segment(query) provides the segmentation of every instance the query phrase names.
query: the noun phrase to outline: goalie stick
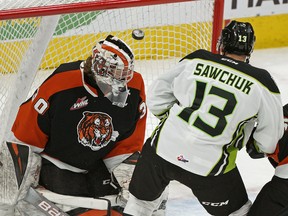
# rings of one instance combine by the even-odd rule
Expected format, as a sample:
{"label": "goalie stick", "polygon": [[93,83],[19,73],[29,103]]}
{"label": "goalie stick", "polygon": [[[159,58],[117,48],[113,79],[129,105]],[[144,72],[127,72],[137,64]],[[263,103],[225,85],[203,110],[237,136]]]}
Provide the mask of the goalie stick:
{"label": "goalie stick", "polygon": [[48,190],[42,187],[40,187],[36,189],[38,193],[39,193],[47,199],[55,203],[68,206],[77,207],[88,208],[93,209],[97,208],[99,210],[106,210],[112,206],[117,206],[116,200],[117,196],[115,195],[107,196],[100,198],[84,197],[65,195],[58,194]]}
{"label": "goalie stick", "polygon": [[69,216],[68,214],[64,212],[57,206],[49,200],[42,195],[37,192],[36,190],[31,187],[30,187],[27,194],[25,198],[25,200],[34,206],[43,213],[48,216]]}
{"label": "goalie stick", "polygon": [[[70,216],[68,214],[58,207],[55,203],[63,205],[72,206],[76,208],[80,207],[82,208],[93,209],[97,208],[99,210],[103,210],[107,211],[107,216],[111,216],[111,203],[109,199],[101,198],[78,197],[72,196],[63,195],[54,193],[41,188],[36,190],[34,188],[30,187],[26,196],[25,200],[34,206],[43,213],[48,216]],[[43,194],[45,190],[45,197]]]}

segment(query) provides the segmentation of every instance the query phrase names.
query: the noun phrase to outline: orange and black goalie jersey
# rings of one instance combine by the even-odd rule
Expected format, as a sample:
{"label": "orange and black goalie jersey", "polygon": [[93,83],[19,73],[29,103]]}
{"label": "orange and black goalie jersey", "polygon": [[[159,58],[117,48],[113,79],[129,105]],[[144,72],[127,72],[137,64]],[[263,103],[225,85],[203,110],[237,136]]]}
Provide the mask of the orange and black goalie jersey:
{"label": "orange and black goalie jersey", "polygon": [[127,105],[123,108],[113,105],[110,100],[103,96],[94,79],[84,76],[83,72],[79,69],[81,61],[61,64],[42,84],[35,92],[32,97],[21,105],[12,129],[15,137],[26,144],[40,148],[40,153],[80,169],[88,170],[92,169],[97,160],[130,153],[141,150],[144,140],[147,114],[145,101],[146,99],[144,83],[142,77],[139,73],[135,72],[133,78],[128,84],[129,91],[130,93],[127,100]]}
{"label": "orange and black goalie jersey", "polygon": [[285,125],[284,131],[285,129],[284,134],[282,137],[278,142],[275,152],[273,154],[269,155],[269,160],[271,163],[275,168],[275,175],[281,178],[283,178],[288,179],[288,105],[287,103],[284,107],[283,105],[284,123],[284,127]]}

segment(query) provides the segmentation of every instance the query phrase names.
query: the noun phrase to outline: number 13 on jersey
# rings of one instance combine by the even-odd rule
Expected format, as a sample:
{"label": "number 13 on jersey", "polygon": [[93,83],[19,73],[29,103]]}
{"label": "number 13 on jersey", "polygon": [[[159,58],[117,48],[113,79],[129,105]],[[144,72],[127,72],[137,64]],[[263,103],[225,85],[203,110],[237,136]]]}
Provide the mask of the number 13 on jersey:
{"label": "number 13 on jersey", "polygon": [[[227,124],[226,116],[230,115],[234,110],[236,106],[237,102],[234,94],[218,87],[212,85],[210,89],[208,89],[208,95],[214,95],[224,100],[225,106],[220,108],[213,105],[213,103],[208,112],[209,113],[217,118],[217,122],[215,126],[210,126],[207,122],[203,121],[199,115],[197,116],[192,124],[195,127],[212,136],[213,137],[222,134]],[[193,112],[201,107],[202,103],[207,96],[205,93],[207,87],[207,83],[198,81],[196,81],[196,92],[194,100],[192,106],[184,108],[178,116],[188,123],[189,123],[189,119]]]}

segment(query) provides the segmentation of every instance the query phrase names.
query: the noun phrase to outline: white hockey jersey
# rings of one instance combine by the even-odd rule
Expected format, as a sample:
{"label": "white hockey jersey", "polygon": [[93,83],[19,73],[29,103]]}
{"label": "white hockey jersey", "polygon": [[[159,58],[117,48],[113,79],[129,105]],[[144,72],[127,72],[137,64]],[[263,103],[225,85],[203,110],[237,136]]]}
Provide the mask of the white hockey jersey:
{"label": "white hockey jersey", "polygon": [[258,142],[260,150],[266,153],[273,153],[277,143],[283,134],[284,130],[282,104],[279,89],[269,73],[265,70],[254,67],[247,63],[234,60],[228,57],[216,54],[203,50],[198,50],[184,57],[171,71],[160,76],[150,87],[147,94],[147,105],[151,112],[158,117],[163,117],[151,136],[152,144],[157,150],[157,154],[166,160],[190,172],[203,176],[224,174],[234,168],[237,152],[246,144],[256,121],[258,125],[252,137]]}

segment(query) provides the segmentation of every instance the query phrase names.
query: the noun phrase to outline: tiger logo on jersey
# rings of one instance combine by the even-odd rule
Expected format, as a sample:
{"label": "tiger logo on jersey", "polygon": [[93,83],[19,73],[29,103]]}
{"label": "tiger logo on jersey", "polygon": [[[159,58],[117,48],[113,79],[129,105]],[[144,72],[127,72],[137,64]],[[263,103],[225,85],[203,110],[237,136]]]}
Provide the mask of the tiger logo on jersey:
{"label": "tiger logo on jersey", "polygon": [[87,146],[91,148],[91,150],[96,151],[106,146],[112,140],[114,142],[119,135],[118,131],[114,131],[113,125],[112,123],[112,119],[108,114],[100,112],[89,112],[85,111],[83,114],[83,117],[78,124],[77,129],[78,136],[78,140],[82,145]]}

